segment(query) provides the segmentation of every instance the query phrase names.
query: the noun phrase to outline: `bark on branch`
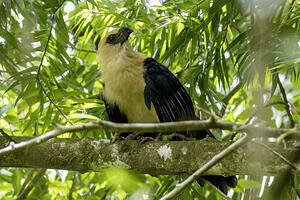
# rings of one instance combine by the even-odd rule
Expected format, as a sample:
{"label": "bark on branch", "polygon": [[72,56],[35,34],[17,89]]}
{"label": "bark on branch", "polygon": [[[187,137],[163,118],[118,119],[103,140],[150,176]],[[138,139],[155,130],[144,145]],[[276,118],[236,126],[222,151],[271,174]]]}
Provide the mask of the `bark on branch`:
{"label": "bark on branch", "polygon": [[[224,141],[221,142],[208,138],[198,141],[177,141],[169,142],[165,141],[155,142],[148,142],[142,145],[136,141],[128,140],[117,142],[111,145],[108,140],[98,140],[86,138],[82,139],[61,139],[53,138],[39,145],[28,146],[5,154],[0,156],[0,167],[20,167],[43,168],[61,169],[78,171],[82,172],[91,171],[100,171],[110,166],[121,167],[129,169],[136,173],[150,174],[154,175],[171,174],[192,173],[204,165],[214,156],[229,146],[232,142]],[[233,152],[204,174],[211,174],[234,175],[236,174],[275,175],[286,169],[287,165],[282,159],[261,145],[253,143],[248,143]],[[293,143],[288,143],[289,148],[278,147],[273,144],[267,144],[270,148],[284,156],[289,160],[291,155],[298,149],[293,147]],[[0,137],[0,148],[5,147],[9,143],[5,137]],[[28,137],[12,137],[15,141],[20,142],[32,139]],[[295,163],[299,170],[300,163]],[[297,169],[295,173],[300,173]]]}

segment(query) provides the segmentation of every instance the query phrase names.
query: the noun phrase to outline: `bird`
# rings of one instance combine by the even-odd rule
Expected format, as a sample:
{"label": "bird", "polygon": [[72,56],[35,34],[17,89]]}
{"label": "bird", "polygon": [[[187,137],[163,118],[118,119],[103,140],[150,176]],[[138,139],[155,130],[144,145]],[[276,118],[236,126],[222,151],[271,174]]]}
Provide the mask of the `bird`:
{"label": "bird", "polygon": [[[98,54],[100,66],[100,70],[103,81],[103,95],[106,112],[110,121],[120,123],[152,123],[171,122],[189,120],[197,120],[195,113],[193,103],[188,93],[180,82],[172,72],[166,67],[154,59],[134,50],[130,44],[129,38],[133,30],[127,27],[113,30],[106,34],[107,35],[95,44],[98,49]],[[227,186],[236,188],[237,182],[236,176],[225,177],[217,175],[202,176],[202,178],[209,181],[225,194],[227,194],[228,190]],[[185,135],[199,140],[209,136],[214,138],[213,134],[208,130],[200,130],[198,131],[191,131],[181,132]],[[203,187],[203,182],[199,179],[198,183]]]}

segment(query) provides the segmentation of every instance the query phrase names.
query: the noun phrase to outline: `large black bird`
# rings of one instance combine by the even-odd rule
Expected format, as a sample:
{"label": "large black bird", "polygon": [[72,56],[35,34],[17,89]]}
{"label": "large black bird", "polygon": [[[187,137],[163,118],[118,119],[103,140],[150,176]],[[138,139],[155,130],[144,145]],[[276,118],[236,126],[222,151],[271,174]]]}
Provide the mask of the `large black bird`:
{"label": "large black bird", "polygon": [[[193,104],[190,97],[185,89],[174,75],[164,66],[152,58],[148,57],[144,54],[134,51],[128,40],[132,30],[126,27],[125,27],[110,32],[97,44],[98,48],[100,65],[102,76],[105,86],[103,90],[103,94],[105,101],[106,111],[110,120],[114,122],[123,123],[151,123],[168,122],[188,120],[193,120],[197,119],[194,112]],[[226,177],[213,175],[215,176],[202,176],[217,187],[227,195],[227,185],[234,188],[238,182],[235,176]],[[199,139],[203,139],[207,135],[214,137],[209,130],[202,130],[200,131],[193,131],[182,133],[188,136]]]}

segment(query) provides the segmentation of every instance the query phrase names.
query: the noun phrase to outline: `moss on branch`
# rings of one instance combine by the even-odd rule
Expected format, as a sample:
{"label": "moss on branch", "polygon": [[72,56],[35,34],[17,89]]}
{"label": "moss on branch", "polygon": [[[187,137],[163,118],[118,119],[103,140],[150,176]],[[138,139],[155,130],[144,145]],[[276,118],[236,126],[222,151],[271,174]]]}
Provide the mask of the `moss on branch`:
{"label": "moss on branch", "polygon": [[[231,144],[227,141],[217,141],[209,138],[199,141],[171,141],[173,142],[161,141],[149,142],[142,144],[132,140],[126,140],[110,144],[109,140],[91,139],[87,138],[81,139],[59,139],[53,138],[43,143],[27,147],[0,155],[0,167],[20,167],[47,168],[71,170],[83,172],[90,171],[100,171],[105,168],[112,166],[121,167],[131,170],[136,173],[145,173],[153,175],[191,173],[201,167],[215,155]],[[245,174],[252,174],[275,175],[287,167],[287,164],[269,150],[260,145],[252,143],[247,143],[226,157],[220,162],[208,171],[205,174],[220,174],[224,175]],[[297,149],[292,147],[284,149],[271,144],[268,144],[271,148],[288,158]],[[7,139],[0,136],[0,149],[8,145]],[[28,137],[12,137],[15,141],[19,142],[32,139]]]}

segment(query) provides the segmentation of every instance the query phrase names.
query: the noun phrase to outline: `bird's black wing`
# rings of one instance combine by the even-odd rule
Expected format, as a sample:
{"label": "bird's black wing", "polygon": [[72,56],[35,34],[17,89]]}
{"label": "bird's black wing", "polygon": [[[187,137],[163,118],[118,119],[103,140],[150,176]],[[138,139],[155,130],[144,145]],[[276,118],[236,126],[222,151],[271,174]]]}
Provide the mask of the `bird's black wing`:
{"label": "bird's black wing", "polygon": [[[113,122],[120,123],[128,123],[128,121],[127,116],[121,113],[119,109],[118,105],[114,104],[110,104],[105,101],[105,98],[104,100],[106,111],[108,115],[109,120]],[[120,137],[125,138],[132,133],[128,132],[122,132],[120,135]]]}
{"label": "bird's black wing", "polygon": [[119,107],[115,104],[109,104],[104,100],[106,111],[108,115],[109,120],[113,122],[122,123],[128,123],[128,119],[127,119],[126,115],[122,114],[119,109]]}
{"label": "bird's black wing", "polygon": [[190,97],[184,88],[178,80],[166,67],[159,63],[153,58],[147,58],[144,62],[144,69],[145,67],[144,75],[144,79],[146,84],[144,92],[145,103],[149,110],[151,107],[152,102],[159,118],[160,122],[168,122],[175,121],[190,120],[195,119],[194,108]]}
{"label": "bird's black wing", "polygon": [[[189,120],[195,120],[197,119],[195,115],[192,101],[189,95],[185,89],[179,81],[166,67],[159,63],[153,58],[147,58],[144,62],[144,79],[146,84],[144,92],[145,103],[149,110],[151,107],[151,103],[153,103],[155,109],[160,122],[167,122]],[[215,138],[209,130],[201,130],[197,131],[187,131],[188,136],[199,139],[203,139],[208,135]]]}

